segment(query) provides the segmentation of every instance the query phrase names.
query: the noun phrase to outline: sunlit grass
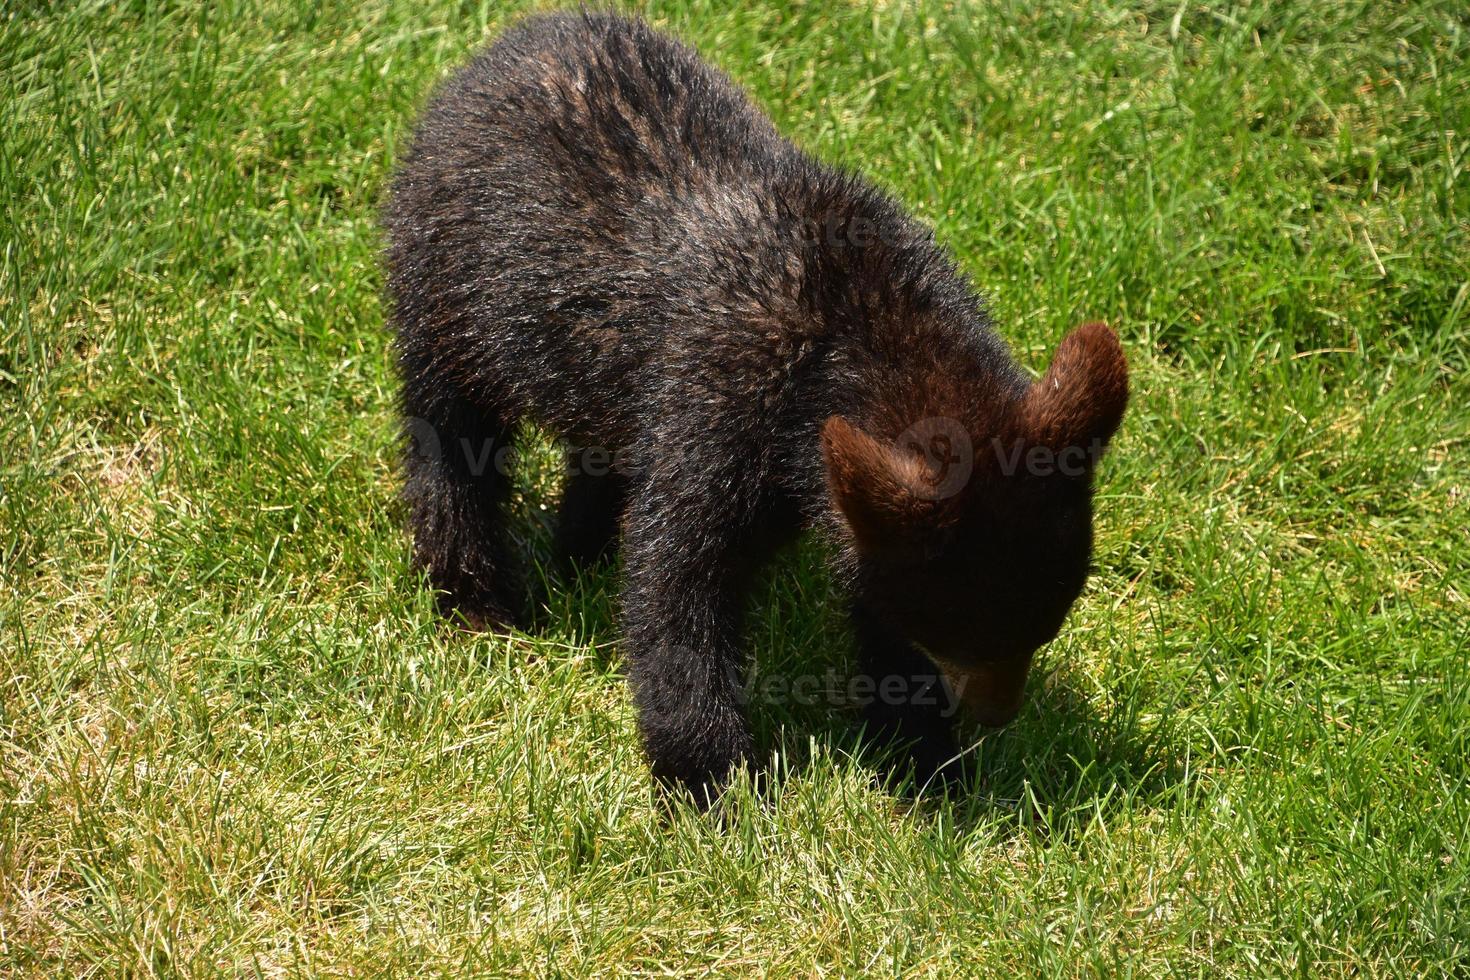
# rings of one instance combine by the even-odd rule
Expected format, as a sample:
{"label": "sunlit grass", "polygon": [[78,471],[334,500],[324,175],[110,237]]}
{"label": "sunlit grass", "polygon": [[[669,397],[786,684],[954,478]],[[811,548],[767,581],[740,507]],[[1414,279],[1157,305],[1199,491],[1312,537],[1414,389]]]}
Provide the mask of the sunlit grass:
{"label": "sunlit grass", "polygon": [[[716,972],[965,974],[1463,973],[1469,951],[1470,625],[1470,336],[1470,23],[1455,2],[1185,3],[652,4],[646,15],[698,45],[752,91],[785,131],[824,158],[863,169],[926,217],[986,294],[1019,356],[1036,368],[1071,324],[1104,317],[1123,334],[1135,377],[1131,413],[1101,476],[1096,576],[1043,665],[1019,722],[975,744],[980,779],[967,798],[915,800],[878,789],[848,713],[786,701],[751,707],[779,779],[769,800],[738,786],[717,819],[660,798],[639,756],[615,624],[615,569],[548,594],[542,632],[506,640],[446,631],[406,562],[374,211],[396,146],[433,82],[516,14],[484,3],[272,2],[23,4],[0,15],[0,969],[39,974]],[[750,636],[761,675],[846,667],[840,605],[811,544],[786,557],[759,591]],[[544,557],[550,467],[522,488],[527,556]]]}

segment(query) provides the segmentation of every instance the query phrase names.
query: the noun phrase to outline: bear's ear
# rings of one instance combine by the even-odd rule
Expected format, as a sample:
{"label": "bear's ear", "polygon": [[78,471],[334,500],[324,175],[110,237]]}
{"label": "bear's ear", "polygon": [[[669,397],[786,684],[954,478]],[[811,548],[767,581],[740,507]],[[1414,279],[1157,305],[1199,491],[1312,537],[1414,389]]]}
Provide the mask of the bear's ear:
{"label": "bear's ear", "polygon": [[927,492],[934,480],[923,457],[903,452],[897,447],[875,439],[840,416],[829,417],[820,432],[829,492],[861,550],[869,552],[903,544],[932,519],[935,505],[932,493]]}
{"label": "bear's ear", "polygon": [[1028,436],[1039,444],[1060,452],[1073,447],[1083,449],[1094,464],[1120,424],[1129,398],[1128,371],[1122,348],[1114,332],[1104,324],[1095,322],[1080,325],[1062,341],[1045,375],[1028,390],[1024,404],[1024,425]]}

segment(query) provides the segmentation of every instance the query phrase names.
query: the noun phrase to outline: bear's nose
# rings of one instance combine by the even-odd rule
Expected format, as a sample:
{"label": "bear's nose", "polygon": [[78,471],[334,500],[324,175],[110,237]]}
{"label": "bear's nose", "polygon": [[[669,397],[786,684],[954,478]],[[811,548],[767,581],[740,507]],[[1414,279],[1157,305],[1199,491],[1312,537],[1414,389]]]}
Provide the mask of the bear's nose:
{"label": "bear's nose", "polygon": [[1029,654],[1023,657],[1009,660],[960,665],[949,662],[939,663],[952,689],[967,712],[980,724],[990,727],[1000,727],[1012,721],[1020,710],[1031,658]]}
{"label": "bear's nose", "polygon": [[996,728],[1003,727],[1012,721],[1019,712],[1022,702],[1021,694],[1023,689],[1022,685],[1017,687],[1015,697],[1001,701],[977,701],[969,699],[964,700],[967,712],[982,726]]}

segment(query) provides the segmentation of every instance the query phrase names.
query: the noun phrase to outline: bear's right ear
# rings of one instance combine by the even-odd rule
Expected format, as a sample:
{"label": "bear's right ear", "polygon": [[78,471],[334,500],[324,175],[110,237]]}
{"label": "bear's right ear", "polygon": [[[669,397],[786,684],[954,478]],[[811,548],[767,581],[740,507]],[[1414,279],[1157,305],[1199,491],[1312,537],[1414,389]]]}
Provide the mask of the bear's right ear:
{"label": "bear's right ear", "polygon": [[1062,341],[1045,375],[1028,390],[1024,406],[1028,434],[1042,445],[1059,451],[1074,446],[1088,450],[1088,458],[1094,463],[1119,426],[1129,398],[1128,369],[1122,348],[1114,332],[1103,323],[1085,323],[1073,331]]}
{"label": "bear's right ear", "polygon": [[829,492],[860,550],[869,552],[900,544],[932,518],[935,502],[925,489],[934,482],[923,458],[900,451],[897,447],[880,442],[839,416],[831,416],[821,428],[821,441]]}

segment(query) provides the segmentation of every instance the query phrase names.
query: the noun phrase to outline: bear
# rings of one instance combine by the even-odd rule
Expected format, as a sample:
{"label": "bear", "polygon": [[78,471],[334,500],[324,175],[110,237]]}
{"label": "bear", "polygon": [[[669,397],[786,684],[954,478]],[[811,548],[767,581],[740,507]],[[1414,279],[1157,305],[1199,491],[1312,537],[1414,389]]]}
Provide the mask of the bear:
{"label": "bear", "polygon": [[436,88],[400,156],[383,211],[387,293],[408,449],[403,480],[415,567],[425,575],[445,613],[479,630],[523,625],[528,603],[505,515],[518,430],[529,424],[558,435],[566,447],[566,482],[553,544],[572,563],[620,552],[620,631],[644,752],[656,779],[712,799],[739,765],[758,770],[743,701],[742,612],[752,577],[781,546],[806,530],[821,535],[851,616],[859,675],[872,683],[863,723],[921,779],[934,777],[959,753],[952,715],[959,704],[984,725],[1002,725],[1017,714],[1033,653],[1056,635],[1085,582],[1091,561],[1093,473],[1128,403],[1128,370],[1117,335],[1102,323],[1084,323],[1064,339],[1038,382],[1017,364],[978,294],[926,227],[860,174],[818,161],[787,140],[729,77],[641,19],[588,11],[534,15],[511,28]]}

